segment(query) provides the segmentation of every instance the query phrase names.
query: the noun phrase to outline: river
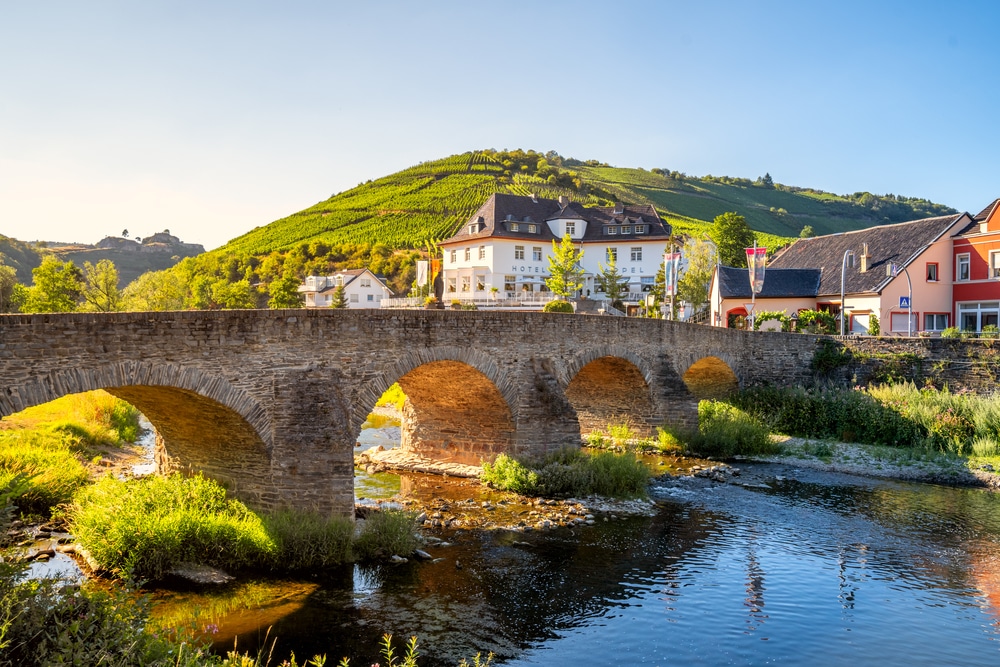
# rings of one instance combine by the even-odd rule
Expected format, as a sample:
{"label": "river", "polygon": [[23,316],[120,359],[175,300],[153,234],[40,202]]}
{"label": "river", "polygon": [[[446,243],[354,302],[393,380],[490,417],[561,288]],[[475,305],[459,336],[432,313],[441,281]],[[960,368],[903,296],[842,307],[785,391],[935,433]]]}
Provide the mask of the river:
{"label": "river", "polygon": [[[693,477],[664,477],[653,486],[654,515],[638,517],[599,517],[596,525],[544,532],[440,531],[429,533],[452,544],[426,548],[441,561],[347,566],[302,579],[241,582],[221,590],[156,590],[154,613],[168,623],[193,622],[215,634],[216,648],[258,649],[267,631],[276,638],[275,663],[292,651],[300,658],[319,653],[365,666],[378,661],[377,644],[382,633],[420,638],[421,666],[452,665],[479,652],[493,651],[505,665],[664,665],[778,664],[1000,665],[1000,507],[997,495],[981,490],[879,480],[769,464],[741,464],[741,475],[726,484]],[[433,494],[470,494],[469,487],[439,479],[404,482],[403,487],[430,487]],[[366,491],[396,492],[392,482],[364,483]]]}

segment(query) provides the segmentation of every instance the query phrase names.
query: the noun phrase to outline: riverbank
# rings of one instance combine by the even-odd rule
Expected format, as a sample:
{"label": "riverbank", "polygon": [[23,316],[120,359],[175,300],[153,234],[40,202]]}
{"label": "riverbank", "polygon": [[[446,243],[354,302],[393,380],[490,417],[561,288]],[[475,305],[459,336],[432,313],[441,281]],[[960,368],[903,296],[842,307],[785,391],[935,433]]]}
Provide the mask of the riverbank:
{"label": "riverbank", "polygon": [[778,455],[748,457],[749,460],[812,468],[869,477],[961,486],[979,487],[1000,490],[1000,472],[987,463],[976,469],[970,469],[968,459],[940,454],[931,454],[907,448],[889,447],[784,436],[773,436],[781,443],[782,451]]}

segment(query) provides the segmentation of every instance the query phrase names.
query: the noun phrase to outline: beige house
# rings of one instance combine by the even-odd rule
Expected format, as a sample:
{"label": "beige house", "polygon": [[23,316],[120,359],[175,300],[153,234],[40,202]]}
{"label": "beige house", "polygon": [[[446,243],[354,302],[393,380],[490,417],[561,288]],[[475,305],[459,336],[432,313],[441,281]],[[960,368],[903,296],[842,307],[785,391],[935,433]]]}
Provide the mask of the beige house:
{"label": "beige house", "polygon": [[[953,268],[953,239],[973,221],[968,214],[963,213],[799,240],[774,255],[765,272],[764,291],[756,298],[755,311],[783,311],[789,316],[803,309],[825,310],[839,317],[842,312],[846,315],[845,332],[868,334],[872,316],[877,317],[882,334],[908,335],[924,331],[937,332],[951,325]],[[711,286],[712,322],[718,326],[739,325],[750,307],[749,280],[746,269],[721,268],[721,281],[714,276]],[[814,285],[815,273],[785,273],[805,270],[818,271],[818,284]],[[745,288],[740,287],[737,275],[740,271]]]}

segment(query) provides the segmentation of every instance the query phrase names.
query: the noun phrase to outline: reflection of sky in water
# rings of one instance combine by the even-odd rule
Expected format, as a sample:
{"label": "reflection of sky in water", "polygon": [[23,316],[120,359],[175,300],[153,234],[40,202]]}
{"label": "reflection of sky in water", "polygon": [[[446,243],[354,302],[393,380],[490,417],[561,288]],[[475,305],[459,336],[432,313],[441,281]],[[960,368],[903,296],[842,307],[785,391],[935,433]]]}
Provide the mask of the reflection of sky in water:
{"label": "reflection of sky in water", "polygon": [[[997,496],[982,491],[880,481],[806,471],[778,480],[775,467],[742,465],[744,487],[681,479],[655,494],[660,503],[658,516],[607,522],[591,528],[541,534],[496,532],[447,534],[455,546],[426,548],[442,562],[352,566],[321,582],[297,609],[267,621],[282,650],[294,650],[299,657],[325,652],[333,660],[350,654],[355,664],[370,664],[379,658],[374,650],[383,631],[402,639],[416,633],[422,645],[421,666],[450,665],[489,649],[516,665],[755,664],[769,662],[824,665],[885,663],[891,665],[1000,664],[996,608],[1000,529]],[[241,645],[252,649],[253,638],[241,636]],[[447,495],[439,483],[431,492]]]}

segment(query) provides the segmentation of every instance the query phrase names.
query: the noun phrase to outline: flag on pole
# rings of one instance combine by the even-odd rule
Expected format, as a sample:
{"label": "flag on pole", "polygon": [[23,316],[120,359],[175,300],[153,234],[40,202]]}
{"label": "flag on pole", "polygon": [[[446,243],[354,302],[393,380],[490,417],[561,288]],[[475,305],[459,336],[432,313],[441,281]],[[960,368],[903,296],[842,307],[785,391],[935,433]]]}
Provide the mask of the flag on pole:
{"label": "flag on pole", "polygon": [[675,296],[677,293],[677,277],[681,253],[665,253],[664,258],[665,296]]}
{"label": "flag on pole", "polygon": [[419,287],[423,287],[429,285],[428,266],[428,261],[424,260],[418,260],[416,264],[416,285]]}
{"label": "flag on pole", "polygon": [[766,248],[754,246],[746,249],[749,278],[752,290],[754,294],[760,294],[763,287],[765,270],[766,254]]}

